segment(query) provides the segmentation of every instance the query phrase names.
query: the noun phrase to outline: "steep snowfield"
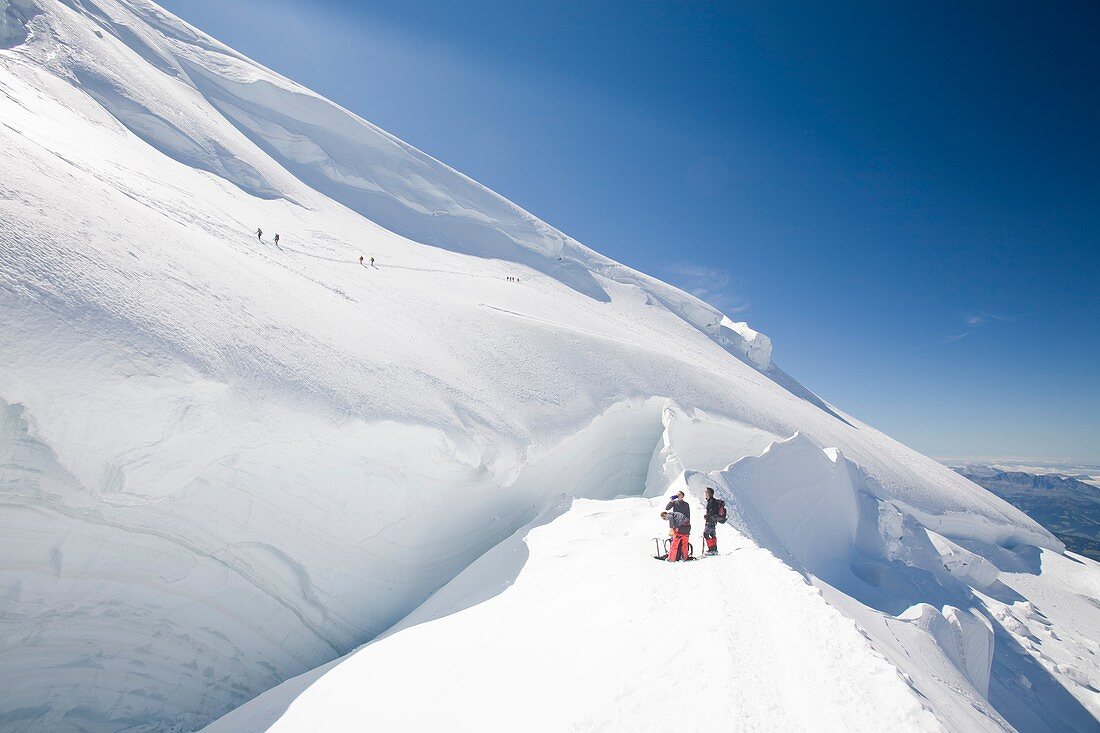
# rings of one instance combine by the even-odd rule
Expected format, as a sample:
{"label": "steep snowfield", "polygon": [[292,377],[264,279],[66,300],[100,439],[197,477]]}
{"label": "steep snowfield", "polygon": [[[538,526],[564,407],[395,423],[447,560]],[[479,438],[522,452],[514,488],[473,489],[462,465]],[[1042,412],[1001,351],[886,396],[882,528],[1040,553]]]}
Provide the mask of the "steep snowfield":
{"label": "steep snowfield", "polygon": [[[658,621],[702,605],[720,616],[743,578],[769,587],[829,632],[808,640],[791,614],[764,604],[756,618],[709,616],[715,638],[736,640],[765,625],[798,664],[883,695],[900,724],[929,722],[881,668],[892,664],[934,718],[958,730],[979,720],[1037,730],[1089,730],[1099,709],[1095,564],[1078,564],[1049,533],[997,497],[820,400],[773,364],[769,339],[674,288],[604,258],[474,182],[331,103],[250,61],[143,0],[0,0],[0,692],[0,730],[139,731],[194,729],[294,675],[327,663],[388,629],[565,493],[593,500],[662,495],[669,486],[715,484],[728,496],[750,567],[731,557],[678,575],[620,574]],[[546,526],[549,542],[607,543],[607,558],[644,557],[658,521],[641,498],[606,505],[622,519],[602,519],[589,501]],[[608,603],[616,586],[571,569],[564,578],[550,559],[514,570],[536,590],[577,579],[592,597],[562,622],[584,626],[588,608]],[[817,716],[867,725],[868,707],[852,697],[817,691]],[[691,652],[760,687],[783,687],[774,666],[749,669],[699,648]],[[562,716],[584,725],[613,692],[599,687]],[[760,708],[745,728],[774,729],[804,713]],[[394,634],[363,652],[399,647],[408,633],[430,634],[445,618]],[[731,594],[714,597],[709,573],[731,576]],[[857,647],[836,612],[861,625],[867,642]],[[520,609],[550,604],[552,594],[524,593]],[[788,588],[793,569],[820,590]],[[648,670],[633,694],[657,696]],[[476,611],[475,627],[499,611],[490,603]],[[576,672],[569,666],[545,671],[560,682]],[[661,583],[680,589],[674,607]]]}

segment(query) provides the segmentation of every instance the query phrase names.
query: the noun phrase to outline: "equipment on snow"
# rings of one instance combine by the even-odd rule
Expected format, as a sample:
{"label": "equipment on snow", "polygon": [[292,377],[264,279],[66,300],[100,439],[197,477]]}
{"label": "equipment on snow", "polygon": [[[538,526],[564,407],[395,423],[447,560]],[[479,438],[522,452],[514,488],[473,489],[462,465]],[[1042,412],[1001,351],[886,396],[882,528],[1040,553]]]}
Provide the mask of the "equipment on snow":
{"label": "equipment on snow", "polygon": [[[655,536],[654,540],[657,547],[657,554],[653,556],[655,560],[667,561],[672,542],[672,538],[665,538],[662,546],[661,538]],[[694,556],[694,551],[693,546],[690,542],[687,544],[688,552],[688,556],[682,559],[684,561],[692,561],[700,559]]]}

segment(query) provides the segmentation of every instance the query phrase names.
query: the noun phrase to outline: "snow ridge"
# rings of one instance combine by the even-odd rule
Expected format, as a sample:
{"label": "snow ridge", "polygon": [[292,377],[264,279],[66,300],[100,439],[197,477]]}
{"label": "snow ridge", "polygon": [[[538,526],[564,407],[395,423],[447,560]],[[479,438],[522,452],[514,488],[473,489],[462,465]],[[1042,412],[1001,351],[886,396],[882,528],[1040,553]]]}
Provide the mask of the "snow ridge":
{"label": "snow ridge", "polygon": [[[144,0],[0,0],[0,595],[0,730],[192,731],[265,691],[285,702],[283,681],[319,668],[418,613],[432,620],[386,635],[386,644],[514,601],[526,610],[547,602],[539,588],[564,588],[574,567],[597,608],[618,591],[645,604],[653,625],[613,642],[627,648],[658,635],[668,660],[680,649],[661,635],[669,611],[645,583],[668,584],[705,606],[717,574],[772,588],[747,617],[735,608],[736,587],[708,608],[709,637],[741,643],[784,602],[831,631],[815,643],[779,614],[765,636],[825,679],[855,659],[847,690],[875,689],[896,703],[899,725],[1086,730],[1097,713],[1097,622],[1095,566],[1074,560],[1051,535],[1007,503],[819,399],[774,364],[770,339],[686,293],[599,255],[490,191],[334,104],[251,61]],[[718,486],[738,512],[721,541],[752,561],[724,560],[703,575],[606,578],[583,560],[596,555],[648,558],[660,496],[672,488],[701,492],[701,481]],[[777,690],[751,718],[760,727],[813,724]],[[503,591],[452,612],[429,605],[451,581]],[[819,715],[867,729],[870,708],[825,693]],[[579,724],[612,725],[590,701],[557,712]],[[480,558],[522,552],[543,537],[528,555],[457,580]],[[629,703],[652,695],[653,674],[622,694]],[[733,659],[707,656],[727,676],[752,676]],[[784,671],[762,660],[758,690]],[[934,660],[917,669],[906,658]]]}

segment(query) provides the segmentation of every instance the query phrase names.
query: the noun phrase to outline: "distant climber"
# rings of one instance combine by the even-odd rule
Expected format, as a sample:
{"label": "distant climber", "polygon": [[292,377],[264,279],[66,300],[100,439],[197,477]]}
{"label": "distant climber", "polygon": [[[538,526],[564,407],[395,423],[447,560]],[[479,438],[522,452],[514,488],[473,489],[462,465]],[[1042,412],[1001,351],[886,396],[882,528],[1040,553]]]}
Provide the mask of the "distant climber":
{"label": "distant climber", "polygon": [[724,522],[726,513],[724,501],[714,498],[714,488],[708,487],[705,489],[706,501],[706,507],[704,519],[705,525],[703,535],[706,545],[705,555],[717,555],[716,525],[719,521]]}
{"label": "distant climber", "polygon": [[364,265],[364,256],[359,256],[359,263],[360,265]]}
{"label": "distant climber", "polygon": [[690,521],[690,507],[685,499],[685,492],[680,491],[669,497],[670,500],[664,509],[671,510],[682,513]]}
{"label": "distant climber", "polygon": [[277,232],[274,236],[274,243],[277,247],[278,245],[280,240],[280,236]]}
{"label": "distant climber", "polygon": [[263,233],[261,228],[256,229],[256,234],[259,240],[262,241]]}
{"label": "distant climber", "polygon": [[374,267],[375,263],[375,258],[372,256],[369,261],[371,267]]}
{"label": "distant climber", "polygon": [[665,511],[661,513],[661,517],[669,522],[671,542],[669,551],[666,560],[672,562],[685,560],[689,559],[689,542],[690,526],[689,519],[682,513],[678,511]]}

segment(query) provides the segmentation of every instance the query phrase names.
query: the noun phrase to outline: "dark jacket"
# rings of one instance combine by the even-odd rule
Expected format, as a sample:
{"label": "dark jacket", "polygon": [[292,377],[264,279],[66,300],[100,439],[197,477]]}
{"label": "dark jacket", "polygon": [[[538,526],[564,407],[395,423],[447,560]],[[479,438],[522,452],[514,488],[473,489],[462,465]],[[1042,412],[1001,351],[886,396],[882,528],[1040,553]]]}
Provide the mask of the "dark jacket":
{"label": "dark jacket", "polygon": [[705,514],[705,522],[716,522],[719,516],[720,499],[714,497],[707,500],[707,504]]}
{"label": "dark jacket", "polygon": [[685,499],[673,499],[667,504],[665,509],[678,512],[684,515],[690,521],[690,507]]}

